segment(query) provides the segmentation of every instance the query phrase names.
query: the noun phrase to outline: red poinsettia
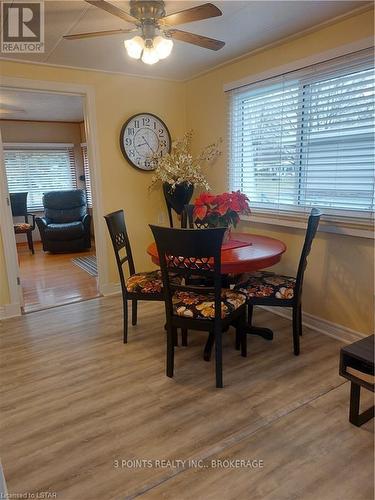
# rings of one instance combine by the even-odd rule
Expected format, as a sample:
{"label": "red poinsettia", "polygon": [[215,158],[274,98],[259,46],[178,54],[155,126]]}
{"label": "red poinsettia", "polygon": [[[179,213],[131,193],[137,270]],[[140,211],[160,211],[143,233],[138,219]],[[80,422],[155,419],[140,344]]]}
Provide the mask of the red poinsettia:
{"label": "red poinsettia", "polygon": [[240,215],[247,215],[250,213],[249,200],[247,196],[239,191],[235,192],[227,192],[219,195],[215,195],[205,192],[200,195],[194,202],[194,218],[198,223],[213,227],[223,226],[227,227],[231,225],[236,226],[240,219]]}

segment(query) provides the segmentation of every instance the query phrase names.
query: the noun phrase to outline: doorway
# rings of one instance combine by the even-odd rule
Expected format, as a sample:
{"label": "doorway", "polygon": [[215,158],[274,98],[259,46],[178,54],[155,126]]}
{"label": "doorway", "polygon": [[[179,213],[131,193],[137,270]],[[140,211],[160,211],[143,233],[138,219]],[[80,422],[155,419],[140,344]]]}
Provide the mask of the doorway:
{"label": "doorway", "polygon": [[[1,89],[2,112],[0,118],[2,136],[5,177],[10,203],[15,193],[27,192],[27,203],[28,223],[32,228],[32,249],[24,232],[16,230],[14,249],[18,256],[12,270],[7,267],[9,285],[19,277],[21,312],[28,312],[93,298],[100,295],[106,273],[103,257],[105,250],[100,233],[102,229],[98,221],[100,194],[97,186],[98,176],[90,160],[96,158],[96,152],[85,132],[90,128],[92,138],[96,128],[88,125],[88,88],[80,92],[57,92],[55,91],[7,87]],[[73,245],[71,249],[63,247],[61,253],[59,248],[45,248],[40,220],[44,218],[43,194],[47,192],[81,192],[87,202],[87,214],[90,219],[90,245],[77,248]],[[25,220],[17,214],[12,214],[11,229],[18,225],[25,225]],[[3,226],[3,239],[12,239]],[[95,242],[99,240],[99,252]],[[61,235],[56,239],[64,239]],[[8,250],[13,246],[8,244]]]}

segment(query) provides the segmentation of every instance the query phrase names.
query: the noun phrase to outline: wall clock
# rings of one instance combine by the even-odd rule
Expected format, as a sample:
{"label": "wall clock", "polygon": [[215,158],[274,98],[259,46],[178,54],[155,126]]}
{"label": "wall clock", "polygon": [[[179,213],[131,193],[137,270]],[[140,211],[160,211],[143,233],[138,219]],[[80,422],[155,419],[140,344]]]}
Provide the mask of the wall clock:
{"label": "wall clock", "polygon": [[120,144],[121,150],[126,160],[135,167],[145,171],[150,171],[156,168],[155,157],[161,157],[165,154],[170,152],[171,148],[171,137],[168,129],[164,122],[155,115],[148,113],[140,113],[129,118],[124,124],[121,130],[120,137]]}

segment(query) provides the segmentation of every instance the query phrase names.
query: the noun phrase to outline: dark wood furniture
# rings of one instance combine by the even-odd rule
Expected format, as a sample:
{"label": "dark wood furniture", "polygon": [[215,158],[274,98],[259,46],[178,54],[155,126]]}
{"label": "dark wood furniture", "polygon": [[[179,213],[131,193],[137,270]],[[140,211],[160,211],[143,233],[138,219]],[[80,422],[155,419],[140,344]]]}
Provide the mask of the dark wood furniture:
{"label": "dark wood furniture", "polygon": [[[152,272],[136,273],[130,242],[126,227],[124,214],[124,210],[119,210],[104,216],[110,235],[114,251],[120,279],[123,302],[123,319],[124,323],[123,332],[123,342],[127,344],[128,332],[128,301],[132,301],[132,325],[137,325],[137,300],[162,301],[163,297],[161,273],[157,271]],[[127,263],[129,275],[128,279],[125,278],[123,265]]]}
{"label": "dark wood furniture", "polygon": [[[33,255],[34,253],[34,248],[32,232],[34,231],[35,227],[35,215],[27,211],[27,200],[28,192],[21,192],[17,193],[10,193],[10,199],[12,215],[14,217],[23,217],[25,222],[17,223],[13,223],[15,234],[26,234],[29,249]],[[29,223],[29,215],[32,219],[32,224]]]}
{"label": "dark wood furniture", "polygon": [[[232,236],[233,239],[244,241],[249,244],[240,248],[227,249],[223,248],[221,254],[221,274],[239,274],[247,272],[251,272],[266,268],[276,264],[281,260],[282,255],[286,250],[286,246],[282,241],[264,236],[244,233],[234,233]],[[156,244],[152,243],[147,247],[147,252],[155,264],[159,266],[159,259]]]}
{"label": "dark wood furniture", "polygon": [[[307,227],[305,239],[300,258],[296,278],[267,272],[260,273],[256,275],[251,275],[236,285],[234,289],[247,294],[248,300],[248,318],[249,332],[254,333],[252,322],[253,306],[258,305],[282,307],[287,307],[292,308],[293,314],[293,346],[295,355],[299,355],[300,351],[300,337],[302,334],[302,308],[301,304],[304,273],[307,266],[307,258],[311,250],[313,240],[316,234],[319,224],[321,213],[318,209],[313,208],[310,214]],[[271,338],[273,334],[271,330],[263,329],[263,336]],[[259,328],[257,334],[262,334]]]}
{"label": "dark wood furniture", "polygon": [[351,382],[351,391],[350,400],[349,421],[354,425],[359,427],[369,420],[374,417],[374,405],[360,414],[360,392],[362,387],[374,392],[374,334],[368,337],[341,348],[340,355],[340,367],[339,371],[340,375],[347,379]]}
{"label": "dark wood furniture", "polygon": [[[207,354],[215,343],[216,388],[223,388],[222,361],[222,332],[227,330],[232,323],[236,326],[237,336],[240,340],[242,356],[246,356],[246,334],[245,330],[246,312],[245,297],[241,294],[236,294],[232,291],[222,289],[221,270],[221,249],[225,228],[207,229],[198,231],[187,229],[176,229],[154,226],[150,226],[155,239],[162,273],[166,316],[167,340],[167,364],[166,373],[168,377],[173,377],[174,369],[174,347],[177,328],[210,332],[205,350]],[[212,286],[189,285],[189,279],[192,275],[208,282],[213,282]],[[176,273],[184,279],[181,281],[171,280],[171,272]]]}

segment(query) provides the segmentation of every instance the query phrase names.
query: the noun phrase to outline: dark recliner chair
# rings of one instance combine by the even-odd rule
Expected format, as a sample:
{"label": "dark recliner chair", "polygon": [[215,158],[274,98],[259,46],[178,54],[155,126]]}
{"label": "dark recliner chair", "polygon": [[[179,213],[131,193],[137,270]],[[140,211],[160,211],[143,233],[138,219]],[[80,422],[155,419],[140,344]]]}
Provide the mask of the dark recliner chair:
{"label": "dark recliner chair", "polygon": [[87,211],[86,195],[83,190],[75,189],[77,190],[55,191],[46,192],[43,196],[43,204],[45,211],[45,217],[35,219],[41,236],[44,251],[49,251],[53,253],[74,252],[91,248],[90,226],[91,224],[91,217]]}

